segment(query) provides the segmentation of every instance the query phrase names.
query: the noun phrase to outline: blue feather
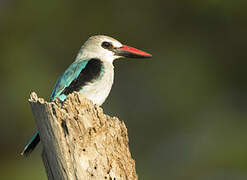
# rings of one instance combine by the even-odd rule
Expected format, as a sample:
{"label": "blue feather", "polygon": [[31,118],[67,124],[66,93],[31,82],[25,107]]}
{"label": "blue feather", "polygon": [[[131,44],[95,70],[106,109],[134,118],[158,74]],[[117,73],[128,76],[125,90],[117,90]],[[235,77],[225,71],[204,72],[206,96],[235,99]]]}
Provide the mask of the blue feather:
{"label": "blue feather", "polygon": [[61,94],[65,88],[69,86],[72,81],[78,77],[80,73],[86,66],[90,60],[91,59],[87,59],[85,60],[77,61],[71,64],[61,76],[60,76],[55,85],[51,95],[50,97],[50,101],[52,101],[56,99],[57,97],[61,100],[63,101],[67,96],[63,94]]}
{"label": "blue feather", "polygon": [[[65,94],[61,94],[65,88],[69,86],[72,81],[78,77],[81,72],[86,66],[90,60],[91,59],[85,59],[87,60],[83,60],[77,61],[71,64],[65,71],[58,79],[55,85],[51,95],[49,101],[53,101],[54,100],[58,97],[62,101],[66,99],[67,96]],[[39,143],[40,139],[38,132],[39,131],[36,131],[32,138],[29,141],[24,148],[23,152],[21,154],[26,156],[30,154],[36,146]]]}
{"label": "blue feather", "polygon": [[40,140],[40,138],[37,130],[35,133],[29,141],[24,148],[24,149],[21,154],[21,155],[25,155],[26,156],[32,152],[32,151],[36,146],[39,142]]}

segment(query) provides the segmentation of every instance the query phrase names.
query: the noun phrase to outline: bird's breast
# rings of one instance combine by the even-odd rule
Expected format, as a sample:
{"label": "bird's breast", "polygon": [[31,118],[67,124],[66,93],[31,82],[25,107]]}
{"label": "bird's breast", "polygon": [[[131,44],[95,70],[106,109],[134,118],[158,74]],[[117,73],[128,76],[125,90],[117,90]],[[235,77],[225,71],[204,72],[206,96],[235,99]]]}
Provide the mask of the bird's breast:
{"label": "bird's breast", "polygon": [[97,79],[92,82],[87,83],[84,87],[82,87],[80,91],[84,96],[93,101],[93,103],[100,105],[103,104],[103,103],[108,96],[110,92],[113,83],[114,75],[114,69],[112,64],[108,63],[103,63],[103,66],[101,74]]}

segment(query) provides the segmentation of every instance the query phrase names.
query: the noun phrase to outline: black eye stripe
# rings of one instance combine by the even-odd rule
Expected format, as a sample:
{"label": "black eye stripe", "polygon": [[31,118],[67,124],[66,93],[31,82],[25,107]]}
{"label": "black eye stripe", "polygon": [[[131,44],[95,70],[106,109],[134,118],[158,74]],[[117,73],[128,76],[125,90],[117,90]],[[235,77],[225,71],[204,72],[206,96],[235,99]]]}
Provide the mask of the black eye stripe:
{"label": "black eye stripe", "polygon": [[110,49],[114,47],[113,46],[112,43],[104,41],[105,42],[102,42],[101,46],[106,49]]}

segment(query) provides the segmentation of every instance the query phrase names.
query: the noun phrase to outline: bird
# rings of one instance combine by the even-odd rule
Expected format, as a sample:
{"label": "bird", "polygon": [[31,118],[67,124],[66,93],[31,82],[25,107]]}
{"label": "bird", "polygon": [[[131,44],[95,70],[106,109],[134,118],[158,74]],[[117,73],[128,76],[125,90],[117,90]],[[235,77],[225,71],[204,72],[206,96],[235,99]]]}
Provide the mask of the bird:
{"label": "bird", "polygon": [[[113,84],[114,76],[114,70],[113,61],[120,58],[149,58],[153,56],[148,53],[138,49],[122,44],[117,40],[111,37],[103,35],[94,35],[89,38],[82,46],[79,51],[74,61],[60,76],[57,80],[55,84],[49,99],[49,102],[55,101],[57,98],[64,101],[68,95],[75,91],[81,93],[87,98],[91,100],[95,104],[101,106],[104,102],[108,96],[111,90]],[[25,146],[21,154],[27,156],[31,153],[40,141],[39,134],[37,130],[35,133]]]}

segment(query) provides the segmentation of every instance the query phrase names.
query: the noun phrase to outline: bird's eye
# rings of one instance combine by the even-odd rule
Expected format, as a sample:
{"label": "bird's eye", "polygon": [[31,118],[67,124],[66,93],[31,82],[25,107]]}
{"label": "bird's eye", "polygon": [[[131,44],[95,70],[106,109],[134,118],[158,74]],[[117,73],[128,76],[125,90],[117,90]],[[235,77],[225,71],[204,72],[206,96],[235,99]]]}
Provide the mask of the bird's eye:
{"label": "bird's eye", "polygon": [[104,41],[101,45],[103,48],[108,49],[112,47],[112,44],[108,42]]}

